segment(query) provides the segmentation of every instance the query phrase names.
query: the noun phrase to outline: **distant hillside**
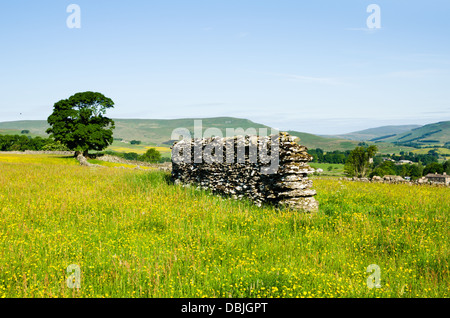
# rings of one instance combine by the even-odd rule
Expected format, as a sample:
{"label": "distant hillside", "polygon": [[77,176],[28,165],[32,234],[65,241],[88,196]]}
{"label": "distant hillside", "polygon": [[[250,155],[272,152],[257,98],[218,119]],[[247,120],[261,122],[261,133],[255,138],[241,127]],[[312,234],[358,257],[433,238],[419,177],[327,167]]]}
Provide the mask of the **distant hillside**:
{"label": "distant hillside", "polygon": [[31,135],[37,136],[48,137],[48,136],[45,132],[49,127],[47,121],[43,120],[27,120],[23,121],[0,122],[0,134],[20,134],[22,130],[29,130]]}
{"label": "distant hillside", "polygon": [[[193,137],[194,127],[194,118],[187,119],[169,119],[165,120],[157,119],[114,119],[116,127],[114,131],[114,136],[115,140],[111,148],[120,151],[136,151],[141,152],[145,151],[146,146],[157,146],[168,147],[172,144],[171,139],[172,132],[178,128],[185,128],[189,130]],[[320,148],[326,151],[342,150],[341,151],[354,149],[360,141],[341,138],[335,138],[327,137],[296,131],[287,131],[291,134],[300,138],[300,143],[311,149]],[[226,128],[241,128],[245,130],[249,128],[255,128],[257,131],[261,128],[267,128],[270,134],[270,127],[245,119],[229,117],[218,117],[214,118],[202,118],[203,133],[207,128],[216,128],[221,130],[223,136],[226,136]],[[29,130],[32,136],[40,135],[38,136],[48,137],[45,131],[49,126],[45,120],[30,121],[0,122],[0,134],[19,134],[23,130]],[[396,145],[382,141],[377,143],[381,153],[397,153],[400,151],[409,151],[414,149],[401,145]],[[138,146],[128,144],[133,140],[139,140],[142,144]]]}
{"label": "distant hillside", "polygon": [[[113,146],[118,147],[122,144],[119,140],[127,141],[136,140],[141,141],[143,145],[152,145],[169,146],[172,132],[177,128],[187,128],[193,136],[194,126],[194,118],[188,119],[170,119],[166,120],[150,119],[114,119],[116,128],[114,134],[115,141]],[[301,143],[309,148],[320,148],[326,151],[339,150],[349,150],[354,148],[359,142],[342,139],[330,138],[322,137],[312,134],[294,131],[290,131],[291,134],[297,136],[301,139]],[[226,128],[241,128],[245,130],[249,128],[254,128],[258,131],[261,128],[267,128],[270,134],[270,127],[244,119],[229,117],[219,117],[215,118],[202,118],[203,133],[207,128],[217,128],[221,130],[223,135],[226,136]],[[47,136],[45,130],[49,127],[46,121],[38,121],[26,121],[4,122],[0,122],[0,131],[2,130],[8,134],[19,134],[22,129],[30,130],[30,134],[43,136]]]}
{"label": "distant hillside", "polygon": [[401,145],[413,146],[426,147],[430,147],[437,146],[442,147],[446,145],[450,147],[450,120],[441,122],[425,125],[418,128],[412,129],[406,132],[384,139],[383,141],[394,143]]}
{"label": "distant hillside", "polygon": [[[194,128],[194,119],[171,119],[167,120],[149,119],[114,119],[115,123],[114,138],[121,139],[128,141],[135,140],[139,140],[145,143],[159,144],[170,140],[172,132],[177,128],[188,128],[193,134]],[[45,132],[49,127],[47,121],[43,120],[32,120],[29,121],[0,122],[0,133],[9,134],[19,134],[23,130],[29,130],[30,134],[48,137]],[[240,127],[244,129],[252,127],[256,129],[269,127],[261,124],[255,123],[249,120],[229,117],[219,117],[217,118],[210,118],[202,119],[203,133],[206,129],[214,127],[220,129],[225,136],[225,128],[236,128]]]}
{"label": "distant hillside", "polygon": [[359,141],[350,140],[326,137],[324,137],[312,134],[299,132],[295,131],[287,131],[290,135],[296,136],[300,138],[300,143],[310,149],[320,148],[326,151],[341,150],[339,151],[352,150],[358,145]]}
{"label": "distant hillside", "polygon": [[[114,138],[121,138],[128,141],[133,140],[140,140],[144,143],[161,144],[170,144],[171,136],[173,131],[178,128],[187,128],[191,133],[194,138],[194,118],[189,119],[173,119],[165,120],[143,119],[114,119],[116,127],[114,134]],[[257,132],[261,128],[268,128],[270,134],[270,127],[265,125],[253,122],[249,120],[230,117],[218,117],[216,118],[203,118],[202,121],[203,134],[207,128],[215,128],[220,129],[224,137],[226,134],[226,128],[241,128],[245,130],[249,128],[255,128]]]}
{"label": "distant hillside", "polygon": [[385,139],[406,132],[408,132],[413,129],[421,127],[420,125],[397,125],[393,126],[385,126],[373,128],[362,130],[340,135],[326,136],[329,137],[338,138],[342,138],[351,140],[366,141],[385,141]]}

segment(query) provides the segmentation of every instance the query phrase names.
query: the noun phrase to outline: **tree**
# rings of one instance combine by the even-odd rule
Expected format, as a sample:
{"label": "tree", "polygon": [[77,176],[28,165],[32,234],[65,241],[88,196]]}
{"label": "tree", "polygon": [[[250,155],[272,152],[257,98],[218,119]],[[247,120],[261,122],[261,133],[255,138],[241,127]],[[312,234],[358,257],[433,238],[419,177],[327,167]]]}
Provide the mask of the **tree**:
{"label": "tree", "polygon": [[138,160],[139,156],[137,153],[133,152],[128,152],[130,153],[124,153],[123,157],[127,160]]}
{"label": "tree", "polygon": [[388,161],[388,160],[383,162],[374,169],[370,175],[371,177],[376,176],[378,176],[382,177],[386,175],[394,175],[396,174],[395,169],[395,165],[392,161]]}
{"label": "tree", "polygon": [[366,147],[360,146],[351,151],[345,165],[344,170],[347,175],[348,176],[365,177],[368,173],[370,165],[370,160],[375,154],[378,150],[377,146],[373,145]]}
{"label": "tree", "polygon": [[426,175],[431,173],[432,174],[439,173],[437,174],[442,174],[444,171],[443,165],[439,163],[435,162],[433,162],[429,164],[424,168],[423,174]]}
{"label": "tree", "polygon": [[88,91],[76,94],[68,98],[55,103],[53,112],[48,118],[48,122],[50,127],[47,131],[55,141],[59,142],[66,146],[68,149],[76,151],[76,155],[80,154],[87,155],[89,150],[103,150],[113,142],[113,137],[114,121],[104,116],[107,109],[114,107],[114,102],[100,93]]}
{"label": "tree", "polygon": [[443,165],[444,172],[447,172],[445,173],[450,174],[450,160],[448,160],[444,162]]}
{"label": "tree", "polygon": [[156,163],[160,161],[161,159],[161,153],[154,148],[149,148],[146,153],[142,155],[140,159],[143,161],[154,163]]}
{"label": "tree", "polygon": [[423,166],[419,163],[420,164],[416,164],[410,165],[408,173],[409,175],[412,179],[416,179],[421,177],[423,173]]}

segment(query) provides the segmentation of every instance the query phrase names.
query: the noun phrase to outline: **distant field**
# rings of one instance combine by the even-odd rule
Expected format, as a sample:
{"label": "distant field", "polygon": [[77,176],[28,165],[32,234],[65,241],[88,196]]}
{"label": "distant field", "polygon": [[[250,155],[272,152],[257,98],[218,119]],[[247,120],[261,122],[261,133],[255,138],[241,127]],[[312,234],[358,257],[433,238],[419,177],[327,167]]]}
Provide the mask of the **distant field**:
{"label": "distant field", "polygon": [[400,146],[389,143],[383,142],[379,142],[381,143],[375,143],[375,144],[378,148],[378,152],[382,154],[398,154],[403,151],[404,152],[410,152],[416,150],[416,148],[403,146]]}
{"label": "distant field", "polygon": [[114,151],[127,153],[128,152],[134,152],[140,154],[141,154],[145,153],[148,149],[153,148],[154,148],[160,152],[164,156],[170,156],[172,150],[168,147],[161,147],[148,145],[144,144],[136,145],[132,145],[127,143],[123,143],[118,141],[114,141],[112,145],[107,148],[107,150],[111,150]]}
{"label": "distant field", "polygon": [[0,129],[0,135],[20,135],[21,131],[22,130],[8,129]]}
{"label": "distant field", "polygon": [[431,150],[437,150],[438,153],[442,155],[450,156],[450,149],[446,148],[422,148],[420,149],[416,149],[411,152],[413,152],[419,154],[426,154]]}
{"label": "distant field", "polygon": [[[316,163],[310,162],[312,163],[309,163],[310,166],[316,169],[320,168],[324,170],[320,175],[327,176],[344,176],[344,164],[338,164],[320,163]],[[330,172],[329,167],[332,167],[331,171]]]}
{"label": "distant field", "polygon": [[[126,169],[81,167],[73,157],[0,154],[0,297],[262,297],[407,297],[435,297],[448,298],[450,294],[450,189],[436,187],[362,183],[315,177],[314,183],[321,209],[314,215],[270,207],[259,208],[246,201],[234,201],[211,195],[207,192],[170,184],[167,173]],[[367,267],[372,264],[379,265],[381,288],[367,288]],[[67,287],[67,267],[73,264],[80,267],[80,290]]]}

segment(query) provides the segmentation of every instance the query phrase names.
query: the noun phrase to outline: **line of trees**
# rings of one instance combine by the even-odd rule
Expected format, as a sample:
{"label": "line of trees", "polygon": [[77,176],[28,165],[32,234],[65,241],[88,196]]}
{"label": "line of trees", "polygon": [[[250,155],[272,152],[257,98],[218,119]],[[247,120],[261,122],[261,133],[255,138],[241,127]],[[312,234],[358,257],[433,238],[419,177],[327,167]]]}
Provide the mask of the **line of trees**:
{"label": "line of trees", "polygon": [[67,147],[51,138],[34,137],[22,135],[0,135],[0,151],[23,151],[27,150],[40,151],[65,151],[69,149]]}
{"label": "line of trees", "polygon": [[[378,150],[376,146],[372,145],[373,146],[360,146],[351,151],[345,164],[344,169],[345,174],[350,177],[369,177],[378,176],[382,177],[386,175],[396,175],[404,177],[408,176],[413,179],[417,179],[430,173],[436,173],[441,174],[445,172],[450,175],[450,160],[440,163],[438,161],[439,155],[433,149],[426,155],[418,155],[411,153],[407,155],[404,153],[399,156],[390,156],[393,158],[400,160],[408,160],[413,161],[412,159],[417,160],[417,163],[409,164],[396,164],[395,162],[388,160],[383,160],[383,157],[375,155]],[[422,160],[428,164],[423,164]]]}
{"label": "line of trees", "polygon": [[436,173],[441,174],[445,172],[450,175],[450,160],[441,163],[435,162],[430,163],[425,166],[421,164],[423,163],[397,165],[391,161],[385,161],[373,169],[369,176],[372,177],[376,175],[382,177],[386,175],[396,175],[404,177],[408,176],[412,178],[412,179],[416,179],[431,173],[432,174]]}
{"label": "line of trees", "polygon": [[326,153],[320,148],[315,148],[317,149],[312,149],[308,150],[308,152],[312,157],[313,155],[313,161],[311,162],[323,163],[344,164],[346,163],[347,159],[351,152],[350,150],[346,151],[340,151],[338,150],[330,152],[326,152]]}
{"label": "line of trees", "polygon": [[[432,149],[433,150],[429,150],[427,154],[418,154],[411,152],[407,153],[402,151],[399,155],[394,154],[392,155],[384,155],[381,157],[392,159],[396,161],[403,160],[408,160],[416,163],[420,163],[423,165],[427,165],[434,162],[438,162],[439,157],[439,153],[436,150]],[[374,160],[378,159],[376,157]]]}
{"label": "line of trees", "polygon": [[[425,166],[429,164],[434,162],[438,162],[439,154],[436,150],[432,149],[433,150],[429,150],[427,154],[419,154],[411,152],[400,152],[400,154],[383,154],[385,155],[378,154],[374,156],[373,160],[375,165],[378,165],[382,163],[384,159],[389,158],[396,161],[403,160],[408,160],[416,163],[420,163]],[[336,150],[331,152],[326,152],[320,148],[310,149],[309,148],[308,153],[313,156],[312,162],[321,163],[341,164],[345,164],[350,155],[351,150],[343,151]],[[364,143],[360,143],[358,147],[368,147],[369,145]]]}

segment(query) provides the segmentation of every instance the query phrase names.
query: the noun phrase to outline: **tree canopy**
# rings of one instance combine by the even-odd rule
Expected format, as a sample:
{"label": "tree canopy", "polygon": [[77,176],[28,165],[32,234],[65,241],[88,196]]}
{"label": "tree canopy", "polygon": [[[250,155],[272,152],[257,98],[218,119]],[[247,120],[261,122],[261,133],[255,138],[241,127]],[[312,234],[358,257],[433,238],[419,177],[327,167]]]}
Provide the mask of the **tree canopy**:
{"label": "tree canopy", "polygon": [[355,148],[350,154],[344,167],[345,173],[349,176],[364,177],[368,174],[370,166],[370,159],[374,157],[374,156],[378,150],[377,146],[372,145],[368,147],[360,146]]}
{"label": "tree canopy", "polygon": [[106,110],[114,107],[114,102],[100,93],[89,91],[75,94],[67,99],[61,100],[54,104],[54,108],[53,112],[48,118],[48,122],[50,127],[47,131],[55,140],[60,142],[70,149],[86,155],[89,150],[96,150],[101,151],[110,145],[113,141],[113,130],[115,127],[113,120],[105,116]]}
{"label": "tree canopy", "polygon": [[141,156],[141,160],[153,163],[156,163],[160,161],[161,159],[161,153],[154,148],[151,148],[147,150],[146,153]]}

